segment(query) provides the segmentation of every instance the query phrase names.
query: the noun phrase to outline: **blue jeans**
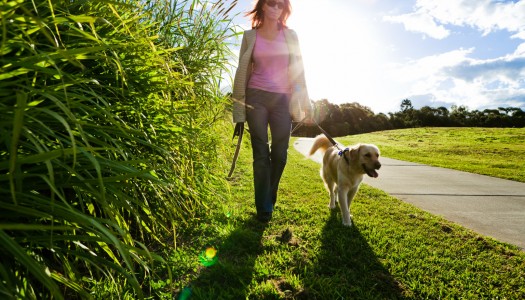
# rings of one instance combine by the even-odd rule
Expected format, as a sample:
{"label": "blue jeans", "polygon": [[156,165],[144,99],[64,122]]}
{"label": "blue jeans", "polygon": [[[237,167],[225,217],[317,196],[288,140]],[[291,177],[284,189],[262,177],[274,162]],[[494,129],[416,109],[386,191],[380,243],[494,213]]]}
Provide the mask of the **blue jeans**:
{"label": "blue jeans", "polygon": [[[287,161],[287,152],[289,144],[292,121],[289,109],[289,104],[290,98],[288,94],[283,94],[268,92],[256,89],[247,89],[246,95],[247,115],[247,121],[251,138],[252,149],[253,153],[253,164],[255,199],[257,213],[272,212],[277,199],[277,194],[279,183]],[[268,145],[268,126],[270,127],[271,139],[271,146]]]}

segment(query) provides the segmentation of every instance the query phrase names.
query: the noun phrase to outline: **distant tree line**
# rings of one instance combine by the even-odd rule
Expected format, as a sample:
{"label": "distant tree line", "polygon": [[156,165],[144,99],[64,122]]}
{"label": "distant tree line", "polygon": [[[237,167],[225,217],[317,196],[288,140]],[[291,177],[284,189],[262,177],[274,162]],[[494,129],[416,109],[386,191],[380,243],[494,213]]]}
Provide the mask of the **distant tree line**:
{"label": "distant tree line", "polygon": [[[424,127],[525,127],[525,113],[521,108],[513,107],[500,107],[496,109],[474,110],[470,111],[466,106],[452,106],[450,110],[443,106],[436,108],[425,106],[416,110],[409,99],[402,100],[399,111],[387,115],[383,113],[375,114],[371,109],[356,102],[337,105],[324,99],[313,102],[315,117],[320,126],[331,135],[335,137],[383,130]],[[315,126],[300,126],[294,130],[293,136],[314,136],[322,132]]]}

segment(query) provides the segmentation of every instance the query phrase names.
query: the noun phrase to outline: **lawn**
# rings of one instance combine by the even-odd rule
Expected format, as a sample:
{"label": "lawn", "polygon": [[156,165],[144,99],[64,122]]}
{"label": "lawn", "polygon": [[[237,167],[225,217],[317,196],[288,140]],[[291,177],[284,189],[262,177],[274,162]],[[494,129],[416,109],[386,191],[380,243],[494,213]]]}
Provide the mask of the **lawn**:
{"label": "lawn", "polygon": [[[318,174],[319,165],[290,148],[288,165],[283,176],[279,198],[273,220],[267,225],[258,223],[254,217],[254,207],[251,164],[251,150],[246,138],[231,184],[232,199],[222,202],[216,202],[205,217],[194,221],[194,227],[179,233],[171,256],[175,267],[172,271],[174,281],[169,287],[179,295],[179,299],[433,299],[483,298],[520,299],[525,298],[525,253],[515,247],[480,235],[412,206],[367,185],[362,185],[352,205],[354,227],[343,228],[339,210],[331,211],[327,208],[328,198]],[[395,146],[389,147],[378,139],[385,155],[391,157]],[[422,137],[407,138],[415,143],[428,144]],[[402,153],[409,153],[411,147],[407,145]],[[394,130],[386,134],[397,136]]]}
{"label": "lawn", "polygon": [[345,137],[337,140],[346,145],[361,142],[373,143],[379,146],[383,156],[403,160],[449,168],[501,178],[525,182],[525,165],[522,161],[525,151],[525,128],[414,128],[410,129],[384,131]]}

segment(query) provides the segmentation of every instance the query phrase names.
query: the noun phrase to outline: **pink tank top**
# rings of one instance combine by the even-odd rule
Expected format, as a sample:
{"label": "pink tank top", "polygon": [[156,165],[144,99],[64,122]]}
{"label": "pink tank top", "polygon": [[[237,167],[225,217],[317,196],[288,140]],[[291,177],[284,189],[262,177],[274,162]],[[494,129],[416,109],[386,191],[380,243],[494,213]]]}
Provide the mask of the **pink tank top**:
{"label": "pink tank top", "polygon": [[283,31],[281,29],[275,40],[272,41],[262,38],[257,31],[255,46],[253,53],[254,68],[248,84],[248,88],[253,88],[276,93],[290,93],[290,87],[288,74],[289,52]]}

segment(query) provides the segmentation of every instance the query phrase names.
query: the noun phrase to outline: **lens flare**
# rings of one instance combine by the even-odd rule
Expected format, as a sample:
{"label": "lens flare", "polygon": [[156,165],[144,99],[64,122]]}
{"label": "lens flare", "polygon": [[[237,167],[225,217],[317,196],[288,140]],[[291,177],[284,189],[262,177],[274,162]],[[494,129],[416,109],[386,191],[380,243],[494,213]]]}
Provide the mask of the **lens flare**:
{"label": "lens flare", "polygon": [[190,299],[192,292],[192,291],[190,287],[185,287],[180,293],[176,299],[179,300],[186,300]]}
{"label": "lens flare", "polygon": [[218,250],[213,247],[209,247],[204,250],[204,252],[203,250],[199,256],[199,260],[202,265],[206,267],[208,267],[212,266],[217,263],[218,260],[217,251]]}
{"label": "lens flare", "polygon": [[329,111],[329,103],[326,101],[321,101],[323,100],[316,102],[313,108],[314,110],[314,118],[318,124],[322,122],[328,117]]}
{"label": "lens flare", "polygon": [[210,247],[205,250],[205,254],[207,259],[212,259],[216,256],[217,250],[215,248],[211,247]]}

